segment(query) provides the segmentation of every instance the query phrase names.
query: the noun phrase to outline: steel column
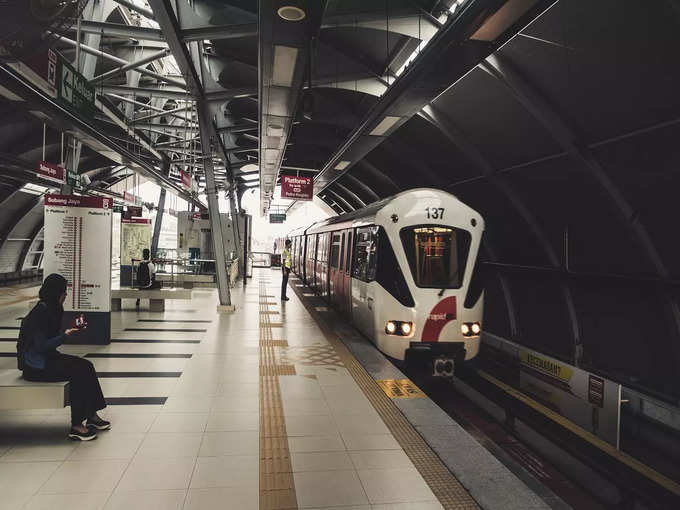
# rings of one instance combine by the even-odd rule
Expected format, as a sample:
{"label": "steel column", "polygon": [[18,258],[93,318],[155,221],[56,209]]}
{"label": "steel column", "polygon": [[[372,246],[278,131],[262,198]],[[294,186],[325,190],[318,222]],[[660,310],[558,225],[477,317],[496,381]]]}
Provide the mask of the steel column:
{"label": "steel column", "polygon": [[224,246],[222,224],[219,208],[218,195],[215,179],[212,157],[212,146],[214,142],[212,135],[212,124],[207,105],[202,101],[197,101],[197,107],[204,159],[204,171],[206,182],[206,191],[213,244],[219,297],[221,306],[231,306],[231,300],[228,275],[227,274]]}

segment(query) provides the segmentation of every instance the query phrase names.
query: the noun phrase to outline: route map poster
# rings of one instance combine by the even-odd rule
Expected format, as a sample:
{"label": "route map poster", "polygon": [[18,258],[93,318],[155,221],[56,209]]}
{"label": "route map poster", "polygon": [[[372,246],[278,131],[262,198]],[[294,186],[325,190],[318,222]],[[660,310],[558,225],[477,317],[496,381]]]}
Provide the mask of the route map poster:
{"label": "route map poster", "polygon": [[45,218],[44,239],[44,276],[54,273],[62,274],[68,281],[67,296],[64,305],[64,321],[67,327],[75,316],[84,313],[88,324],[87,329],[69,337],[69,343],[108,344],[110,340],[111,272],[112,199],[97,197],[47,194],[45,198],[44,212]]}
{"label": "route map poster", "polygon": [[132,263],[132,259],[140,260],[144,249],[150,249],[152,235],[151,220],[144,218],[123,218],[121,223],[120,242],[120,282],[121,286],[132,286],[134,277]]}

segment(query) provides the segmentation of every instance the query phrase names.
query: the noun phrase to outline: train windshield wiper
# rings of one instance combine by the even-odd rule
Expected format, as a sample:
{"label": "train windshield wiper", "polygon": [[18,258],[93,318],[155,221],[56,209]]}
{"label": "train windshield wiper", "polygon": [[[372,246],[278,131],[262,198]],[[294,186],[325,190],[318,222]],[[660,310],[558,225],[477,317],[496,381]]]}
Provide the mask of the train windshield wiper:
{"label": "train windshield wiper", "polygon": [[438,294],[438,297],[442,297],[446,289],[447,288],[442,288]]}

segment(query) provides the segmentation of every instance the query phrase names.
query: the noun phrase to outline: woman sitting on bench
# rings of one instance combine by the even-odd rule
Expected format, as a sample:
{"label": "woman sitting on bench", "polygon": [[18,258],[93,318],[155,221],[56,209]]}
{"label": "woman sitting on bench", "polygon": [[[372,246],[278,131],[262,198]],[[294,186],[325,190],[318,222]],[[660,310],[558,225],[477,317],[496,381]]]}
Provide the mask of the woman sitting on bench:
{"label": "woman sitting on bench", "polygon": [[92,363],[85,359],[60,353],[57,349],[67,337],[75,333],[77,329],[62,330],[63,303],[66,297],[67,283],[65,278],[56,273],[48,276],[39,291],[39,302],[22,321],[17,349],[19,370],[23,370],[23,378],[29,381],[70,381],[71,426],[68,438],[86,441],[96,438],[96,431],[110,429],[110,423],[99,417],[97,411],[107,407]]}

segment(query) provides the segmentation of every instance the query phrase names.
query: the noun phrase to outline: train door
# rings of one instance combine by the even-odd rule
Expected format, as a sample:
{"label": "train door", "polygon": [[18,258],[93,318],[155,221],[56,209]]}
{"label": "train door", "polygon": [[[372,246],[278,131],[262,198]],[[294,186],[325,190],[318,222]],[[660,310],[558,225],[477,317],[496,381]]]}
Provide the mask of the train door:
{"label": "train door", "polygon": [[375,280],[376,264],[376,255],[377,227],[365,227],[356,230],[352,262],[352,320],[359,330],[371,338],[374,338],[374,315],[375,303],[374,286],[369,284]]}
{"label": "train door", "polygon": [[331,243],[329,267],[329,299],[332,304],[339,308],[342,306],[343,288],[343,278],[341,250],[344,248],[341,241],[341,237],[344,238],[344,233],[335,232],[331,234]]}
{"label": "train door", "polygon": [[306,262],[306,272],[305,274],[306,278],[306,282],[309,287],[313,289],[315,284],[314,285],[315,273],[316,253],[317,235],[308,235],[307,238],[307,243],[306,250],[307,248]]}
{"label": "train door", "polygon": [[352,229],[347,229],[343,236],[343,244],[344,248],[343,257],[344,261],[343,268],[343,288],[342,297],[343,301],[341,309],[351,315],[351,284],[352,280],[351,277],[352,245],[353,232]]}

